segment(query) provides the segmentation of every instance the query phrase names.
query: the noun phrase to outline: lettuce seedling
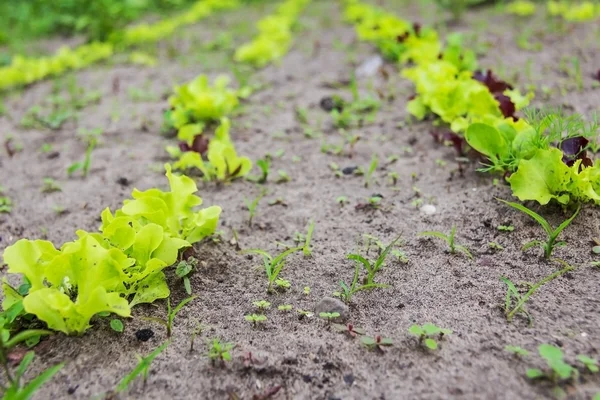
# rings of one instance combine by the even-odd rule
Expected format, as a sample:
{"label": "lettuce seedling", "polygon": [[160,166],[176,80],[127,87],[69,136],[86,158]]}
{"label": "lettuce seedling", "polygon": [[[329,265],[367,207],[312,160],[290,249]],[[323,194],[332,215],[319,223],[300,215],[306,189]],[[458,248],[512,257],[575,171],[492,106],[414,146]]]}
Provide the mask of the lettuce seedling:
{"label": "lettuce seedling", "polygon": [[265,315],[259,314],[251,314],[249,315],[245,315],[245,320],[252,323],[255,328],[259,323],[267,322],[267,318]]}
{"label": "lettuce seedling", "polygon": [[154,350],[146,357],[142,357],[136,354],[138,361],[136,367],[120,381],[115,390],[116,394],[127,389],[130,384],[141,374],[143,378],[143,382],[144,386],[146,385],[150,367],[155,358],[160,354],[167,348],[171,341],[167,341]]}
{"label": "lettuce seedling", "polygon": [[351,337],[356,337],[361,335],[365,335],[365,330],[361,328],[357,327],[352,324],[342,325],[344,324],[333,324],[332,327],[338,332],[344,333],[350,336]]}
{"label": "lettuce seedling", "polygon": [[275,284],[276,284],[278,288],[285,289],[289,289],[291,286],[291,282],[288,280],[280,278],[279,278],[275,280]]}
{"label": "lettuce seedling", "polygon": [[444,335],[448,335],[452,333],[452,330],[438,327],[431,323],[427,323],[420,326],[415,324],[410,327],[408,331],[413,335],[418,336],[419,343],[425,345],[428,349],[432,350],[436,350],[438,347],[438,343],[433,337],[437,336],[439,340],[443,339]]}
{"label": "lettuce seedling", "polygon": [[569,379],[577,375],[577,370],[572,366],[568,364],[564,361],[564,355],[561,349],[555,346],[548,344],[541,344],[538,348],[539,355],[545,360],[549,369],[546,371],[536,368],[531,368],[526,371],[526,376],[531,379],[548,379],[556,384]]}
{"label": "lettuce seedling", "polygon": [[154,317],[141,317],[145,320],[156,322],[166,327],[167,333],[167,337],[170,338],[172,334],[172,328],[174,319],[177,314],[185,305],[193,300],[199,296],[191,296],[181,301],[176,307],[172,309],[171,306],[170,298],[167,299],[167,318],[165,319]]}
{"label": "lettuce seedling", "polygon": [[231,351],[237,346],[234,344],[229,342],[223,343],[217,338],[214,338],[210,344],[209,350],[207,355],[213,364],[219,360],[223,366],[226,361],[231,361]]}
{"label": "lettuce seedling", "polygon": [[189,257],[187,260],[184,260],[179,263],[176,268],[176,275],[183,280],[185,290],[188,295],[191,295],[192,293],[191,285],[189,277],[192,273],[196,267],[198,263],[197,259],[193,257]]}
{"label": "lettuce seedling", "polygon": [[507,285],[507,292],[505,298],[504,312],[509,323],[515,315],[520,312],[527,316],[530,325],[532,324],[533,320],[529,313],[523,308],[530,296],[534,294],[540,287],[565,273],[574,269],[575,268],[567,264],[563,269],[552,274],[532,285],[530,289],[523,295],[520,294],[513,282],[511,282],[507,277],[500,277],[500,280]]}
{"label": "lettuce seedling", "polygon": [[525,357],[529,355],[529,351],[518,346],[508,345],[504,347],[504,349],[509,352],[521,357]]}
{"label": "lettuce seedling", "polygon": [[319,312],[319,317],[325,319],[329,322],[330,322],[335,319],[340,317],[340,313],[338,312],[321,312],[320,314]]}
{"label": "lettuce seedling", "polygon": [[287,304],[283,305],[279,305],[278,307],[278,310],[286,312],[291,311],[293,307],[291,304]]}
{"label": "lettuce seedling", "polygon": [[261,176],[249,176],[245,179],[261,184],[266,183],[269,175],[271,162],[271,157],[266,157],[256,161],[256,165],[258,166],[261,171]]}
{"label": "lettuce seedling", "polygon": [[555,246],[565,244],[565,242],[556,242],[556,240],[560,234],[574,219],[578,214],[581,209],[581,205],[579,205],[573,215],[562,223],[554,230],[549,223],[541,216],[523,205],[513,202],[506,201],[499,199],[498,200],[524,213],[534,219],[544,230],[547,235],[547,239],[546,242],[538,240],[534,240],[525,244],[522,248],[522,250],[526,250],[535,246],[541,246],[544,251],[544,256],[549,259]]}
{"label": "lettuce seedling", "polygon": [[123,322],[119,319],[112,319],[110,322],[110,326],[112,330],[118,333],[122,333],[124,330],[124,326]]}
{"label": "lettuce seedling", "polygon": [[274,259],[270,254],[263,250],[259,249],[251,249],[245,250],[241,253],[249,253],[262,255],[263,257],[265,273],[266,273],[268,279],[268,283],[267,292],[272,293],[273,289],[273,285],[277,279],[281,271],[284,267],[286,258],[293,253],[303,250],[303,247],[294,247],[284,251],[278,255]]}
{"label": "lettuce seedling", "polygon": [[259,311],[263,312],[271,306],[271,303],[265,300],[259,300],[261,301],[256,301],[252,302],[253,305],[259,309]]}
{"label": "lettuce seedling", "polygon": [[584,364],[587,369],[592,373],[596,373],[600,371],[599,364],[597,360],[582,354],[577,355],[577,360]]}
{"label": "lettuce seedling", "polygon": [[455,241],[456,226],[453,224],[449,235],[436,231],[428,231],[420,233],[419,236],[429,236],[438,238],[444,240],[448,244],[450,253],[455,255],[457,251],[465,254],[468,258],[473,259],[473,257],[469,250],[464,246],[456,244]]}
{"label": "lettuce seedling", "polygon": [[394,341],[390,338],[384,338],[378,335],[374,337],[366,336],[361,336],[360,340],[363,345],[370,349],[375,349],[382,353],[383,353],[383,346],[392,346]]}

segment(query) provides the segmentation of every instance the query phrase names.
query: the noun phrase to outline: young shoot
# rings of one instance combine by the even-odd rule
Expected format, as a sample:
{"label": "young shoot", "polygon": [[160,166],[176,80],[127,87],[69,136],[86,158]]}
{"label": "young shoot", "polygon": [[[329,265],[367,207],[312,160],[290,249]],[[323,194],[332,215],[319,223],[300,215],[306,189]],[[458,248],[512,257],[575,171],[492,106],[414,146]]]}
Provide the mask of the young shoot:
{"label": "young shoot", "polygon": [[384,338],[378,335],[374,337],[366,336],[361,336],[360,340],[362,344],[370,350],[375,349],[382,353],[383,353],[383,347],[388,346],[392,346],[394,341],[390,338]]}
{"label": "young shoot", "polygon": [[249,227],[252,227],[252,222],[255,215],[256,214],[256,210],[261,199],[267,194],[267,190],[263,189],[259,195],[253,200],[251,201],[245,198],[244,201],[247,208],[249,212],[249,216],[248,223]]}
{"label": "young shoot", "polygon": [[449,247],[449,252],[452,254],[456,254],[457,251],[462,253],[471,259],[473,259],[473,257],[469,250],[464,246],[455,243],[456,226],[453,224],[449,236],[441,232],[435,231],[428,231],[420,233],[419,236],[424,236],[435,237],[441,239],[447,243]]}
{"label": "young shoot", "polygon": [[427,323],[420,326],[415,324],[410,327],[408,331],[412,334],[418,337],[419,343],[431,350],[436,350],[438,347],[438,343],[436,339],[441,340],[443,339],[444,335],[448,335],[452,333],[452,330],[439,327],[431,323]]}
{"label": "young shoot", "polygon": [[170,298],[167,299],[167,318],[165,319],[154,317],[143,317],[143,319],[161,324],[166,327],[167,333],[167,337],[170,338],[172,334],[172,328],[174,319],[177,314],[185,305],[193,300],[199,296],[191,296],[181,301],[176,307],[172,309],[171,306]]}
{"label": "young shoot", "polygon": [[259,249],[253,249],[245,250],[241,253],[248,253],[263,255],[264,269],[268,279],[268,283],[267,292],[272,294],[273,290],[273,285],[278,278],[280,273],[285,265],[286,258],[293,253],[303,250],[303,247],[294,247],[286,250],[281,253],[273,258],[270,254],[263,250]]}
{"label": "young shoot", "polygon": [[252,304],[261,312],[265,312],[269,307],[270,309],[271,303],[265,300],[261,300],[259,301],[254,301]]}
{"label": "young shoot", "polygon": [[285,304],[283,305],[279,305],[278,308],[279,311],[288,312],[292,310],[293,308],[294,307],[290,304]]}
{"label": "young shoot", "polygon": [[[355,261],[356,265],[352,282],[349,287],[344,281],[340,281],[341,291],[336,293],[341,299],[347,303],[350,303],[353,295],[357,292],[363,290],[369,290],[377,288],[388,288],[389,285],[375,283],[374,280],[376,273],[383,267],[385,259],[393,247],[401,237],[398,236],[382,251],[376,261],[373,263],[358,254],[349,254],[347,258]],[[363,281],[363,284],[359,284],[360,270],[362,266],[368,274]]]}
{"label": "young shoot", "polygon": [[564,245],[566,242],[556,242],[557,238],[564,229],[571,224],[571,223],[578,214],[582,205],[578,205],[576,210],[572,216],[563,222],[555,229],[541,216],[528,208],[520,204],[499,199],[503,203],[520,211],[534,219],[544,230],[547,235],[547,238],[545,242],[540,240],[534,240],[525,244],[522,248],[523,251],[536,246],[541,246],[544,251],[544,256],[548,259],[550,258],[555,246]]}
{"label": "young shoot", "polygon": [[3,313],[0,319],[4,326],[0,326],[0,363],[4,371],[4,378],[3,383],[0,383],[0,391],[4,393],[3,399],[28,399],[44,384],[48,381],[63,367],[64,363],[56,365],[47,369],[27,384],[23,384],[22,379],[28,367],[34,359],[35,355],[33,351],[27,352],[19,364],[14,373],[11,373],[9,365],[9,351],[19,344],[23,343],[28,344],[30,340],[39,340],[39,336],[50,335],[52,332],[45,330],[35,329],[22,331],[11,337],[7,324],[12,323],[17,314],[10,315],[11,307]]}
{"label": "young shoot", "polygon": [[531,379],[547,379],[556,384],[562,381],[568,380],[577,375],[577,370],[572,366],[568,364],[564,361],[564,355],[561,349],[555,346],[548,344],[541,344],[538,348],[539,355],[545,360],[548,368],[544,370],[536,368],[531,368],[526,371],[526,376]]}
{"label": "young shoot", "polygon": [[161,353],[165,350],[170,343],[170,341],[167,341],[153,351],[147,356],[143,357],[136,355],[138,359],[138,363],[134,369],[120,381],[115,390],[116,394],[125,390],[126,390],[129,385],[141,374],[143,378],[144,387],[146,384],[150,367],[155,358]]}
{"label": "young shoot", "polygon": [[248,315],[245,315],[245,320],[252,323],[254,327],[257,327],[259,323],[263,323],[266,322],[267,318],[265,315],[261,314],[252,314]]}
{"label": "young shoot", "polygon": [[565,273],[574,269],[575,268],[567,264],[563,269],[556,272],[544,278],[538,282],[532,285],[530,289],[522,296],[514,284],[507,277],[500,277],[501,281],[507,285],[507,292],[505,298],[504,310],[508,322],[512,321],[513,317],[518,313],[523,313],[528,319],[530,325],[532,324],[533,320],[530,314],[525,310],[524,306],[527,301],[540,287]]}
{"label": "young shoot", "polygon": [[226,361],[232,361],[231,352],[236,346],[235,344],[227,342],[222,344],[218,338],[214,338],[210,344],[209,350],[207,354],[208,357],[214,365],[217,361],[224,365]]}
{"label": "young shoot", "polygon": [[190,257],[186,260],[182,260],[177,266],[175,271],[177,276],[183,280],[185,290],[188,295],[191,295],[192,293],[190,278],[189,278],[193,271],[196,267],[198,263],[197,259],[193,257]]}
{"label": "young shoot", "polygon": [[529,351],[518,346],[508,345],[503,349],[517,356],[521,357],[525,357],[529,355]]}
{"label": "young shoot", "polygon": [[322,312],[318,314],[320,318],[325,319],[329,322],[330,322],[335,319],[340,317],[340,313],[338,312]]}
{"label": "young shoot", "polygon": [[307,233],[305,236],[305,242],[303,248],[302,247],[303,254],[306,258],[312,255],[312,249],[310,245],[315,225],[315,224],[314,220],[311,220]]}
{"label": "young shoot", "polygon": [[340,324],[333,324],[332,326],[337,332],[344,333],[353,338],[359,336],[365,335],[365,330],[361,328],[357,327],[352,324],[346,324],[348,325]]}

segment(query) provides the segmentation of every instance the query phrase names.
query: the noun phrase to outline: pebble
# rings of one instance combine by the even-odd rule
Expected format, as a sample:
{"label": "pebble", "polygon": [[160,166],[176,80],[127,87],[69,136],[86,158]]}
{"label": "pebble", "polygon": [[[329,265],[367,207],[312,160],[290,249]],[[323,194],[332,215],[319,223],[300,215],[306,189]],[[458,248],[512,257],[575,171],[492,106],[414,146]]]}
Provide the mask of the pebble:
{"label": "pebble", "polygon": [[436,212],[436,208],[434,205],[426,204],[427,205],[423,205],[420,209],[420,212],[426,215],[432,215]]}
{"label": "pebble", "polygon": [[315,314],[318,315],[323,312],[330,313],[336,312],[340,314],[339,320],[345,320],[348,316],[349,309],[347,305],[340,300],[335,298],[329,297],[324,297],[321,301],[316,304],[315,309]]}

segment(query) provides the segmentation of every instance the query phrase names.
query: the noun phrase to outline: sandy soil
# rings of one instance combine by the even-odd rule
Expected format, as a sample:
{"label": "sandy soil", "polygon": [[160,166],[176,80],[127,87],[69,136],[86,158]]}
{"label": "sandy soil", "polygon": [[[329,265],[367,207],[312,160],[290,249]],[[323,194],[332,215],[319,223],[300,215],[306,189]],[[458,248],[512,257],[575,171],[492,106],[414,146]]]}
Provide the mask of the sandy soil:
{"label": "sandy soil", "polygon": [[[206,205],[219,204],[224,210],[220,226],[226,241],[197,245],[198,257],[207,264],[192,277],[193,292],[200,297],[184,308],[175,320],[172,344],[153,362],[147,385],[137,380],[121,398],[234,399],[538,399],[551,397],[552,385],[527,381],[525,369],[544,366],[537,355],[521,360],[503,350],[506,345],[517,345],[534,351],[541,342],[561,346],[571,363],[579,353],[600,358],[600,269],[591,267],[591,237],[600,236],[599,210],[587,206],[562,236],[568,244],[554,254],[577,268],[541,288],[527,304],[534,326],[521,317],[508,324],[501,309],[507,289],[498,277],[505,276],[516,282],[536,282],[560,268],[559,264],[542,260],[539,249],[521,252],[521,244],[543,235],[540,227],[494,199],[510,199],[510,189],[477,172],[472,164],[459,173],[452,149],[435,144],[430,136],[431,122],[411,123],[404,109],[412,88],[387,64],[388,81],[380,75],[359,82],[365,94],[370,86],[395,97],[385,103],[375,122],[350,131],[361,136],[350,158],[347,145],[340,156],[322,153],[322,144],[342,144],[344,140],[318,105],[323,97],[337,94],[350,98],[348,89],[332,89],[326,84],[348,79],[357,64],[377,54],[371,47],[356,43],[353,28],[342,24],[335,1],[316,1],[302,18],[304,29],[295,48],[278,66],[271,66],[249,78],[268,85],[243,105],[243,113],[234,117],[232,133],[239,152],[255,160],[281,149],[285,153],[273,161],[272,172],[252,227],[248,227],[244,198],[254,199],[263,188],[244,180],[220,187],[199,184]],[[117,208],[133,188],[166,187],[161,170],[169,140],[159,134],[165,95],[176,82],[185,82],[200,73],[228,72],[229,66],[223,64],[231,49],[208,52],[199,46],[234,25],[242,35],[234,36],[233,45],[246,39],[261,9],[217,15],[158,46],[159,65],[150,69],[120,64],[100,66],[73,74],[80,86],[102,93],[99,102],[82,110],[77,121],[68,121],[60,130],[22,129],[18,124],[25,112],[50,94],[54,83],[42,82],[6,99],[7,114],[0,118],[0,138],[22,144],[24,150],[11,157],[0,153],[1,184],[15,204],[11,214],[0,214],[0,251],[22,237],[45,238],[59,244],[72,238],[76,229],[96,230],[103,207]],[[507,78],[518,74],[518,85],[543,84],[555,91],[546,101],[538,97],[537,104],[557,104],[586,114],[599,109],[600,91],[588,76],[600,66],[598,26],[584,25],[570,28],[568,35],[544,33],[542,51],[535,53],[518,49],[514,41],[524,23],[542,32],[543,20],[523,22],[482,9],[471,12],[454,30],[471,32],[475,43],[492,45],[482,58],[482,66],[503,69]],[[81,338],[54,336],[40,343],[30,376],[55,363],[66,361],[66,366],[36,395],[37,399],[88,399],[111,390],[136,363],[135,354],[147,354],[167,339],[163,327],[140,319],[144,316],[165,316],[166,304],[137,307],[123,334],[114,333],[103,319]],[[339,280],[351,280],[355,265],[345,255],[362,249],[362,234],[370,234],[387,243],[400,234],[407,264],[390,258],[377,280],[392,288],[356,294],[347,320],[371,334],[394,338],[394,345],[381,353],[365,349],[358,341],[333,331],[326,321],[276,310],[281,303],[307,310],[337,289]],[[282,275],[293,283],[288,291],[268,296],[260,257],[241,255],[228,242],[236,230],[241,247],[277,251],[275,241],[291,243],[296,232],[305,232],[311,218],[315,221],[312,256],[291,255]],[[76,134],[79,128],[103,128],[102,144],[94,151],[90,177],[67,179],[66,166],[83,158],[84,146]],[[406,330],[413,324],[427,322],[454,330],[435,352],[424,350]],[[456,224],[458,242],[472,250],[475,260],[447,253],[441,241],[417,237],[424,230],[449,231]],[[206,356],[208,339],[215,337],[235,343],[234,360],[223,367],[212,365]],[[328,164],[366,168],[374,154],[381,159],[370,188],[364,186],[364,177],[352,175],[335,176]],[[574,386],[564,387],[571,399],[589,399],[600,390],[600,376],[583,375]],[[583,91],[576,90],[559,67],[560,58],[580,56],[584,82]],[[253,328],[243,317],[253,311],[252,300],[268,299],[272,304],[265,326]],[[420,19],[423,10],[404,8],[390,0],[387,4],[404,18],[432,21],[431,13]],[[322,136],[307,138],[293,110],[307,107],[311,128]],[[181,282],[169,271],[173,301],[186,297]],[[555,225],[565,218],[559,208],[548,207],[540,211]],[[54,178],[62,188],[61,192],[41,193],[44,177]],[[379,209],[357,207],[375,193],[383,197]],[[433,215],[425,215],[412,203],[419,198],[437,208]],[[190,352],[190,337],[198,321],[207,327]],[[138,342],[135,331],[151,327],[156,334],[149,342]],[[292,181],[276,183],[277,169],[285,169]],[[56,154],[51,158],[39,150],[44,143],[51,143]],[[143,89],[146,95],[132,100],[131,88]],[[499,232],[497,225],[514,225],[514,233]],[[397,171],[399,181],[393,186],[387,175]],[[345,195],[350,202],[341,208],[335,200]],[[489,242],[499,243],[505,250],[491,250]],[[242,359],[250,351],[255,362],[248,364]],[[67,212],[58,216],[52,207],[62,206]],[[279,197],[286,205],[267,205]],[[279,386],[279,391],[270,398],[265,394]],[[395,163],[385,162],[392,155],[400,156]],[[532,74],[523,73],[532,59]]]}

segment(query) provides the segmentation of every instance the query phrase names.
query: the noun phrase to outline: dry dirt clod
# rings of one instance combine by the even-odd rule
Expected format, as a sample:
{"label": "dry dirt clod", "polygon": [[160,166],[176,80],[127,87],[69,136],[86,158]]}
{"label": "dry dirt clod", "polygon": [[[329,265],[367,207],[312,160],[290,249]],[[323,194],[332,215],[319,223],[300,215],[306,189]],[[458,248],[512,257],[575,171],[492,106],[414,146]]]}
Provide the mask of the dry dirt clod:
{"label": "dry dirt clod", "polygon": [[339,320],[344,320],[348,318],[349,309],[347,305],[338,299],[330,297],[325,297],[315,305],[315,314],[318,315],[321,313],[334,313],[336,312],[340,314]]}

